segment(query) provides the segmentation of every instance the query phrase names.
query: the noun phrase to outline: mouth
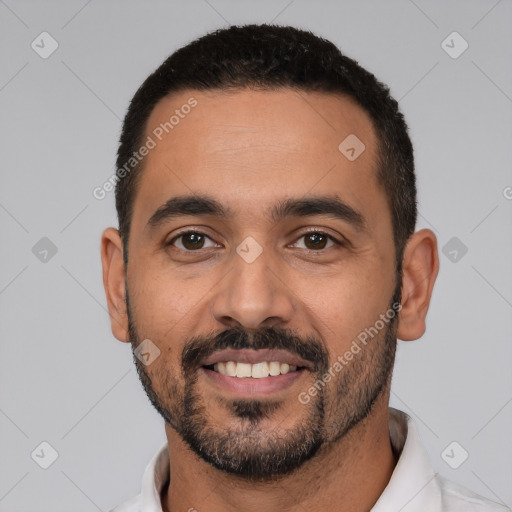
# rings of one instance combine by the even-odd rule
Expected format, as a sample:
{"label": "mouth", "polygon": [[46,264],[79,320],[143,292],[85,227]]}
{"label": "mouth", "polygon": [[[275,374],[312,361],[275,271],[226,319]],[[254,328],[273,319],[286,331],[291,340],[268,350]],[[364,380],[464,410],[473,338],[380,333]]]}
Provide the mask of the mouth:
{"label": "mouth", "polygon": [[312,370],[312,364],[289,352],[281,350],[224,350],[215,353],[203,361],[202,368],[203,372],[217,388],[223,392],[227,391],[238,396],[268,395],[285,389],[302,376]]}
{"label": "mouth", "polygon": [[211,370],[230,377],[259,379],[271,376],[272,377],[286,374],[302,370],[304,368],[286,363],[281,363],[277,361],[266,361],[252,364],[233,361],[222,362],[222,361],[212,365],[204,366],[205,369]]}

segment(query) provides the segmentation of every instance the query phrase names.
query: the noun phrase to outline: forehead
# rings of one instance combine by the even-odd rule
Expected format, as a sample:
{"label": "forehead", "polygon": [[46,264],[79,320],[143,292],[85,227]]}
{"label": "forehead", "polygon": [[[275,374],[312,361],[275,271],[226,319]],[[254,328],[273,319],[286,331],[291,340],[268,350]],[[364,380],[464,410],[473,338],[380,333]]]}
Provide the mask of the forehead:
{"label": "forehead", "polygon": [[[156,208],[175,196],[193,193],[213,194],[241,215],[272,206],[276,199],[309,195],[339,194],[360,209],[374,210],[377,215],[386,207],[385,197],[376,180],[377,138],[370,117],[350,98],[332,94],[280,89],[272,91],[238,90],[229,92],[188,90],[173,94],[161,100],[153,110],[146,125],[145,140],[152,139],[154,146],[146,157],[134,207],[134,222],[137,215],[147,220]],[[367,204],[368,195],[378,195],[371,204]]]}
{"label": "forehead", "polygon": [[[369,147],[369,154],[373,152],[376,140],[372,123],[366,112],[349,97],[319,92],[307,92],[284,88],[273,91],[259,91],[244,89],[229,92],[217,91],[181,91],[162,99],[153,110],[146,125],[146,135],[153,135],[160,143],[160,150],[181,147],[199,151],[202,158],[207,155],[212,156],[231,151],[258,150],[257,142],[274,142],[266,146],[301,154],[326,150],[330,155],[345,137],[351,134],[356,135]],[[188,155],[191,162],[197,153]]]}

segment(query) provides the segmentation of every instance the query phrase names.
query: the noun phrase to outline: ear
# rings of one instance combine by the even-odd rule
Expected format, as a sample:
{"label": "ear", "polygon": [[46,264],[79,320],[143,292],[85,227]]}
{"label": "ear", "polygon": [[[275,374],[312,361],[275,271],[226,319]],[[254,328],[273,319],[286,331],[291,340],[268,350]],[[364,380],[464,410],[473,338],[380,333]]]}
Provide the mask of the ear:
{"label": "ear", "polygon": [[424,334],[426,327],[425,321],[434,285],[439,269],[439,258],[437,248],[437,240],[435,234],[430,230],[424,229],[414,233],[410,238],[405,248],[402,269],[402,307],[399,314],[397,337],[402,340],[407,341],[416,340]]}
{"label": "ear", "polygon": [[113,335],[120,341],[125,342],[129,342],[128,325],[128,321],[125,292],[125,273],[124,269],[122,240],[117,229],[111,227],[104,230],[101,240],[101,256],[103,271],[103,283],[106,295],[111,322],[111,327]]}

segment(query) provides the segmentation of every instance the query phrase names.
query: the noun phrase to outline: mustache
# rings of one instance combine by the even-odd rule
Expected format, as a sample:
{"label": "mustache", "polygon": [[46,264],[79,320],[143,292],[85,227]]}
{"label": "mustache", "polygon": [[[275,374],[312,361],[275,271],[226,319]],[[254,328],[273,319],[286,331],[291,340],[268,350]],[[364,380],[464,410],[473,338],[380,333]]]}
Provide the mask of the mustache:
{"label": "mustache", "polygon": [[328,368],[328,353],[321,341],[312,336],[308,336],[304,339],[289,329],[270,327],[259,330],[254,333],[249,333],[242,328],[231,328],[210,337],[197,336],[186,342],[182,352],[182,370],[186,374],[199,368],[203,360],[220,350],[231,349],[239,350],[244,349],[258,350],[263,349],[279,349],[286,350],[311,363],[316,372]]}

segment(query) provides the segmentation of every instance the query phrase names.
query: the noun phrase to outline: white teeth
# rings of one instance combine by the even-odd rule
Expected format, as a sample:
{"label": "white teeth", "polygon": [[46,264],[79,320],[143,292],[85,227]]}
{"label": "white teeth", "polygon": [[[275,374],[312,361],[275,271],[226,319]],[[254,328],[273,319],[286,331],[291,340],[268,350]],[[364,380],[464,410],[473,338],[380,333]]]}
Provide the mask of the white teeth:
{"label": "white teeth", "polygon": [[253,378],[265,378],[269,376],[274,376],[283,375],[297,370],[297,366],[290,365],[286,363],[282,363],[274,361],[268,362],[262,362],[253,364],[231,361],[219,362],[213,365],[214,370],[221,374],[233,377],[244,378],[252,377]]}
{"label": "white teeth", "polygon": [[252,375],[252,366],[251,364],[243,363],[237,363],[236,374],[237,377],[251,377]]}
{"label": "white teeth", "polygon": [[225,370],[226,370],[225,374],[232,377],[236,376],[237,363],[233,362],[235,361],[230,361],[225,363]]}
{"label": "white teeth", "polygon": [[269,372],[271,376],[275,376],[280,375],[280,363],[278,362],[270,362],[269,367]]}
{"label": "white teeth", "polygon": [[268,377],[269,375],[269,365],[266,361],[261,363],[257,363],[252,365],[252,378],[261,378]]}

